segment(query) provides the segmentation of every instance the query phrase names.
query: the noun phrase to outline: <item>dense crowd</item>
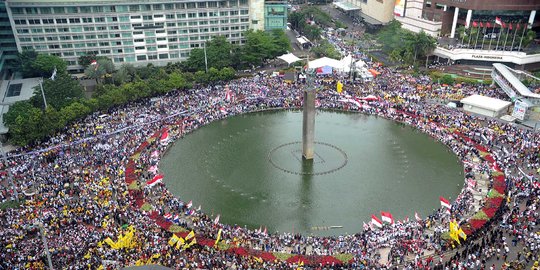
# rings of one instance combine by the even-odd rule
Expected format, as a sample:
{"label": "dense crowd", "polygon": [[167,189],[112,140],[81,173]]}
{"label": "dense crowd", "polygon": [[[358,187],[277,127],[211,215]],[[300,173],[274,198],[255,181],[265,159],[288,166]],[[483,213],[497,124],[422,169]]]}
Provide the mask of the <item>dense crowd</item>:
{"label": "dense crowd", "polygon": [[[159,229],[144,211],[134,210],[123,178],[126,162],[137,146],[162,127],[168,127],[172,140],[217,119],[256,110],[271,108],[295,108],[301,105],[301,92],[307,85],[285,83],[278,77],[255,77],[232,81],[228,85],[173,92],[156,100],[146,100],[87,117],[46,141],[29,148],[23,148],[10,153],[6,165],[12,171],[19,193],[27,194],[23,207],[1,211],[0,250],[0,269],[42,268],[46,263],[44,250],[39,238],[39,223],[43,226],[55,268],[70,269],[96,268],[102,264],[115,267],[134,265],[139,261],[152,262],[179,268],[290,268],[284,261],[268,262],[201,247],[178,251],[167,244],[171,234]],[[470,215],[473,198],[469,189],[464,188],[458,200],[453,202],[451,216],[440,210],[421,222],[413,221],[337,237],[322,237],[285,234],[276,235],[225,224],[214,225],[212,218],[197,210],[191,211],[181,199],[173,197],[163,184],[144,189],[145,196],[158,206],[161,214],[177,211],[181,216],[178,225],[194,230],[196,234],[215,238],[218,227],[223,229],[222,239],[237,242],[245,248],[310,255],[355,254],[349,266],[382,268],[405,263],[413,267],[442,267],[443,262],[454,268],[460,265],[479,270],[484,259],[496,256],[506,259],[506,246],[520,244],[524,248],[519,257],[530,261],[537,258],[539,242],[536,226],[538,219],[538,193],[536,173],[523,177],[518,167],[530,173],[538,169],[538,135],[529,130],[494,120],[470,115],[435,101],[455,99],[473,93],[501,97],[495,88],[462,86],[456,91],[455,86],[441,86],[424,77],[415,78],[387,68],[380,68],[382,75],[374,82],[366,84],[345,83],[346,93],[339,95],[334,91],[335,83],[320,79],[310,82],[318,89],[317,96],[321,109],[345,109],[380,116],[411,125],[445,143],[465,163],[466,170],[482,173],[489,169],[486,164],[473,158],[478,155],[470,145],[453,137],[447,130],[457,129],[492,149],[499,165],[509,176],[508,192],[514,200],[507,205],[494,225],[501,224],[500,228],[482,231],[477,237],[481,242],[467,247],[458,257],[443,261],[433,259],[451,247],[440,237],[451,217],[461,219]],[[137,249],[115,250],[101,242],[108,237],[115,239],[124,229],[123,224],[135,225],[138,245]],[[145,153],[138,160],[138,175],[143,184],[155,174],[146,169],[159,163],[159,156]],[[369,94],[382,98],[359,106],[342,101],[344,95],[361,97]],[[13,192],[7,182],[2,186],[1,201],[13,199]],[[156,141],[150,145],[150,153],[162,153],[168,147]],[[390,248],[387,265],[379,265],[381,248]],[[500,236],[503,230],[510,235],[505,241]],[[416,256],[415,260],[406,262],[406,257]],[[312,254],[305,254],[309,245]],[[227,102],[227,92],[232,94]]]}
{"label": "dense crowd", "polygon": [[[167,129],[170,139],[168,144],[150,140],[147,150],[137,157],[135,174],[146,199],[162,215],[169,213],[179,216],[174,223],[188,230],[193,230],[197,236],[215,239],[220,228],[222,241],[252,250],[320,256],[339,254],[353,254],[352,259],[341,267],[364,269],[424,269],[488,269],[487,261],[494,257],[506,261],[518,259],[531,263],[539,258],[540,238],[537,232],[539,197],[537,170],[539,166],[539,135],[531,130],[508,123],[469,114],[444,104],[472,94],[478,94],[505,99],[504,93],[494,87],[465,85],[441,85],[424,76],[414,77],[400,70],[373,66],[381,73],[373,82],[363,83],[349,81],[346,77],[335,74],[329,78],[316,78],[307,82],[287,83],[279,77],[257,76],[185,91],[174,91],[161,97],[130,104],[86,117],[43,142],[11,152],[1,167],[11,171],[18,191],[25,200],[21,207],[0,210],[0,269],[42,269],[48,264],[40,233],[42,227],[55,269],[80,269],[115,268],[146,263],[155,263],[180,269],[287,269],[298,266],[282,260],[269,261],[196,245],[186,249],[176,249],[167,243],[173,234],[159,228],[145,210],[136,208],[125,181],[126,165],[138,147],[159,130]],[[440,210],[420,221],[401,222],[381,229],[371,227],[355,234],[330,237],[305,236],[287,233],[273,234],[238,226],[216,223],[214,218],[187,203],[191,198],[176,198],[167,189],[165,183],[145,188],[147,181],[159,173],[159,158],[166,150],[169,143],[200,127],[219,119],[257,110],[300,108],[302,92],[306,87],[317,88],[318,109],[337,109],[375,115],[410,125],[442,142],[463,161],[467,178],[488,174],[491,168],[469,141],[458,138],[453,131],[457,131],[490,150],[507,178],[507,193],[510,198],[484,228],[469,236],[457,253],[446,253],[453,248],[451,242],[443,239],[450,220],[464,221],[474,213],[474,206],[483,204],[475,187],[468,187],[468,179],[464,179],[464,188],[452,205],[450,213]],[[134,226],[136,248],[114,249],[104,242],[108,238],[115,239],[127,230],[126,225]],[[0,202],[13,200],[15,194],[8,180],[8,173],[3,173],[0,188]],[[335,91],[336,80],[343,81],[345,93],[339,94]],[[369,94],[378,98],[370,101],[354,102]],[[517,259],[509,257],[509,250],[520,248]],[[304,268],[322,268],[322,265],[305,265]],[[388,249],[387,258],[381,258],[383,249]]]}

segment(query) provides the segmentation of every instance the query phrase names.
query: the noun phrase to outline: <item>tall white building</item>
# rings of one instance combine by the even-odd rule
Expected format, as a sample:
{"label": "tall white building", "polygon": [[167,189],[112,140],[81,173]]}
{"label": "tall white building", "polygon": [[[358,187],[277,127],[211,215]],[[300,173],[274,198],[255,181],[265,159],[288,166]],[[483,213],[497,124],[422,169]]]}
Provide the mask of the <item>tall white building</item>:
{"label": "tall white building", "polygon": [[100,0],[43,0],[39,1],[21,0],[6,0],[6,7],[15,37],[18,50],[33,49],[39,52],[60,56],[68,62],[68,70],[76,71],[82,68],[77,62],[80,55],[95,54],[111,58],[115,64],[130,63],[136,65],[144,65],[151,63],[158,65],[180,61],[187,58],[191,49],[202,47],[205,41],[219,35],[225,36],[232,44],[242,44],[244,32],[249,29],[264,30],[264,14],[259,12],[259,8],[264,7],[264,0],[202,0],[198,1],[176,0],[118,0],[114,1]]}

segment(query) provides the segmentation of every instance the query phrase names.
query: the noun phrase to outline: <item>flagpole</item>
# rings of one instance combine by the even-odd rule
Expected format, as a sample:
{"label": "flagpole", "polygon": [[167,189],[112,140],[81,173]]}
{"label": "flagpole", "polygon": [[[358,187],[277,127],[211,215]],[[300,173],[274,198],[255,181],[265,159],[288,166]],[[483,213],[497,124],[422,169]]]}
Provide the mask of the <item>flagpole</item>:
{"label": "flagpole", "polygon": [[206,41],[204,44],[203,50],[204,49],[205,64],[205,68],[207,74],[208,72],[208,64],[207,60],[206,45]]}
{"label": "flagpole", "polygon": [[505,38],[504,46],[503,47],[503,51],[505,51],[508,37],[510,29],[510,27],[511,23],[508,27],[507,34]]}
{"label": "flagpole", "polygon": [[503,27],[501,23],[500,28],[501,26],[501,32],[500,30],[498,36],[497,41],[496,48],[495,50],[499,49],[498,48],[499,43],[502,32]]}
{"label": "flagpole", "polygon": [[[485,37],[483,37],[482,44],[482,48],[481,48],[483,51],[485,41]],[[485,32],[486,30],[487,32],[487,21],[485,26],[486,26]]]}
{"label": "flagpole", "polygon": [[478,37],[480,32],[480,28],[478,28],[477,31],[477,36],[476,36],[474,49],[476,49],[478,41]]}
{"label": "flagpole", "polygon": [[491,50],[491,46],[493,38],[492,37],[494,33],[495,26],[498,24],[496,22],[494,26],[493,26],[491,35],[489,36],[490,40],[489,46],[489,50]]}
{"label": "flagpole", "polygon": [[524,29],[520,42],[518,49],[519,52],[521,49],[522,42],[526,31],[527,31],[528,25],[528,23],[525,23]]}
{"label": "flagpole", "polygon": [[511,47],[512,47],[511,51],[513,51],[513,47],[516,35],[518,30],[519,30],[519,26],[520,22],[517,24],[516,25],[516,31],[515,29],[514,34]]}

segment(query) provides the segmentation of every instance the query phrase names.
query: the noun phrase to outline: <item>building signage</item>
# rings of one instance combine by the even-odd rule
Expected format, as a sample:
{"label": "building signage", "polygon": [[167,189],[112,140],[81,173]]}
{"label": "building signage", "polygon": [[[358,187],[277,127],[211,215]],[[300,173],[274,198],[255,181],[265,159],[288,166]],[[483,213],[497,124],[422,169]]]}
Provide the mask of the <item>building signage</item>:
{"label": "building signage", "polygon": [[495,60],[502,60],[503,58],[502,56],[488,55],[472,55],[472,58],[474,59],[478,59]]}
{"label": "building signage", "polygon": [[518,100],[518,101],[515,102],[513,111],[512,116],[520,120],[525,120],[526,114],[528,108],[527,104]]}
{"label": "building signage", "polygon": [[396,0],[394,10],[394,14],[395,16],[404,17],[405,13],[405,8],[406,0]]}

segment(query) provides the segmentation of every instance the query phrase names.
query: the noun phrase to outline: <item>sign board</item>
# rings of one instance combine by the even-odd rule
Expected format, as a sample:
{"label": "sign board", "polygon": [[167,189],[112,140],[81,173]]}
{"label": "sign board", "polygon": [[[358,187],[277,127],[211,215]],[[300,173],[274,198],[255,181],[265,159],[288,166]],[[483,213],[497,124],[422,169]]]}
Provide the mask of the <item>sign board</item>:
{"label": "sign board", "polygon": [[517,100],[514,105],[514,110],[513,108],[512,116],[520,120],[525,120],[526,114],[528,107],[526,103],[521,101]]}
{"label": "sign board", "polygon": [[404,17],[405,13],[405,8],[406,0],[396,0],[394,10],[394,14],[395,16]]}

